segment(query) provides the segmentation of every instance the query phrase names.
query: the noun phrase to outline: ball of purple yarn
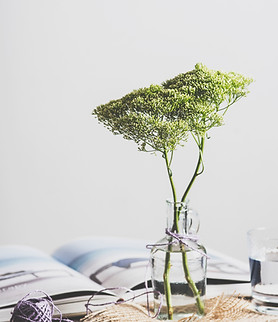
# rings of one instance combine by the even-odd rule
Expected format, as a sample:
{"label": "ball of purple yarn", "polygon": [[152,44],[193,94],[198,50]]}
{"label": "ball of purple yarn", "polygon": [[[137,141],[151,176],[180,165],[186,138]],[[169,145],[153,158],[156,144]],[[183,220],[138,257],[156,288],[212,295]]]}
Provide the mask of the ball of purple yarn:
{"label": "ball of purple yarn", "polygon": [[42,298],[32,298],[30,299],[22,300],[18,302],[13,311],[13,313],[10,322],[23,322],[27,321],[32,322],[52,322],[53,309],[54,311],[52,303],[46,299]]}

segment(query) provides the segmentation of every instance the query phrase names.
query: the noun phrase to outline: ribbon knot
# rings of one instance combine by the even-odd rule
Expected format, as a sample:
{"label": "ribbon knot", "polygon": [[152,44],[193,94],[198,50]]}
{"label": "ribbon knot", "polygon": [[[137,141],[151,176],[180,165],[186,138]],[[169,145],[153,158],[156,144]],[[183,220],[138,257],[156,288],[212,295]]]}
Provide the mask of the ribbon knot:
{"label": "ribbon knot", "polygon": [[200,250],[196,244],[196,246],[190,245],[189,241],[190,242],[194,242],[195,244],[198,240],[198,236],[193,234],[181,234],[173,232],[168,228],[165,231],[166,235],[172,237],[172,240],[167,242],[168,243],[161,243],[149,244],[146,246],[148,249],[152,248],[156,246],[164,246],[176,244],[181,244],[187,247],[192,250],[196,251],[207,258],[209,258],[209,257],[205,252],[205,251]]}
{"label": "ribbon knot", "polygon": [[189,245],[185,242],[188,241],[196,242],[198,241],[198,237],[197,235],[189,234],[181,234],[173,232],[168,228],[165,231],[165,233],[169,236],[173,237],[177,241],[183,244],[187,246]]}
{"label": "ribbon knot", "polygon": [[209,258],[209,257],[205,252],[205,251],[200,250],[197,246],[193,246],[188,243],[188,241],[191,242],[189,241],[196,243],[198,240],[198,236],[193,234],[181,234],[170,231],[170,230],[168,227],[165,232],[166,232],[167,235],[172,237],[174,240],[168,243],[171,244],[176,244],[177,242],[184,245],[192,250],[196,251],[207,258]]}

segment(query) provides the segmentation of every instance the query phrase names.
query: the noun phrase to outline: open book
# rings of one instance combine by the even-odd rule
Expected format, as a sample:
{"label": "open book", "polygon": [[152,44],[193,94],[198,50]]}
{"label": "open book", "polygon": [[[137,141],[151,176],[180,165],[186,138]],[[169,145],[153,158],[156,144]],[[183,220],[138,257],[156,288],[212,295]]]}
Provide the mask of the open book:
{"label": "open book", "polygon": [[[99,292],[106,288],[113,288],[124,287],[140,293],[144,291],[146,283],[150,284],[150,274],[149,259],[150,251],[146,249],[146,242],[119,238],[91,237],[76,240],[61,247],[50,256],[38,250],[25,246],[0,246],[0,321],[9,321],[12,309],[17,302],[27,294],[38,290],[43,291],[52,297],[55,304],[66,317],[81,316],[86,313],[85,305],[90,297],[97,293],[93,301],[106,304],[108,297],[115,296],[109,292]],[[208,284],[217,284],[240,283],[249,281],[249,274],[247,265],[238,261],[209,250],[209,252],[207,279]]]}

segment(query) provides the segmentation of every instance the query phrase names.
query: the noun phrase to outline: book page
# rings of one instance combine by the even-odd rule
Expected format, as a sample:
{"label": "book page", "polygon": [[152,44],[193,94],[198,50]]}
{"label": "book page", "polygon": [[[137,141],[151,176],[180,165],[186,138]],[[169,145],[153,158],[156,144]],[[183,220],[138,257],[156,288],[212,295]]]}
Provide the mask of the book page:
{"label": "book page", "polygon": [[246,263],[229,256],[227,256],[221,253],[211,249],[209,249],[208,252],[209,259],[208,260],[207,278],[210,279],[212,284],[213,284],[212,280],[216,280],[214,282],[216,285],[222,281],[223,285],[225,281],[227,283],[230,282],[236,283],[239,282],[249,282],[250,280],[249,266],[247,261]]}
{"label": "book page", "polygon": [[146,249],[146,243],[143,241],[121,238],[101,237],[89,237],[74,241],[58,249],[53,256],[58,260],[88,277],[105,288],[114,287],[125,287],[130,289],[135,288],[146,280],[150,278],[147,270],[149,261],[150,251]]}
{"label": "book page", "polygon": [[0,246],[0,308],[2,307],[16,304],[19,300],[29,293],[38,290],[45,291],[48,295],[61,298],[74,297],[93,293],[100,290],[100,286],[77,272],[62,264],[56,261],[51,257],[35,249],[23,246]]}

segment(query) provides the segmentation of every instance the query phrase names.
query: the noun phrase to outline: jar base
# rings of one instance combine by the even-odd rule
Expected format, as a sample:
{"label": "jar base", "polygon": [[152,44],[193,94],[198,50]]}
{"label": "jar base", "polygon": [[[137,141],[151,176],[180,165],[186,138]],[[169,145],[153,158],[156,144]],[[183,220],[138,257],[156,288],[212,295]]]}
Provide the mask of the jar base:
{"label": "jar base", "polygon": [[[189,313],[184,313],[186,312],[186,308],[182,307],[179,307],[180,311],[179,313],[177,309],[177,312],[173,314],[173,318],[172,321],[178,321],[182,319],[188,318],[189,320],[194,317],[194,321],[197,318],[202,318],[203,316],[204,315],[199,315],[196,313],[192,313],[192,311]],[[170,321],[166,312],[167,308],[166,307],[161,309],[162,313],[159,314],[157,318],[159,320],[164,320]]]}
{"label": "jar base", "polygon": [[[200,318],[204,315],[198,313],[198,311],[196,303],[192,302],[191,304],[181,305],[176,305],[172,308],[173,310],[173,319],[171,320],[178,320],[186,318],[189,318],[194,316],[194,318]],[[160,312],[157,318],[159,320],[169,320],[168,315],[168,310],[166,305],[163,305],[160,310]],[[156,301],[154,301],[156,310],[158,309],[158,304],[160,304]]]}

